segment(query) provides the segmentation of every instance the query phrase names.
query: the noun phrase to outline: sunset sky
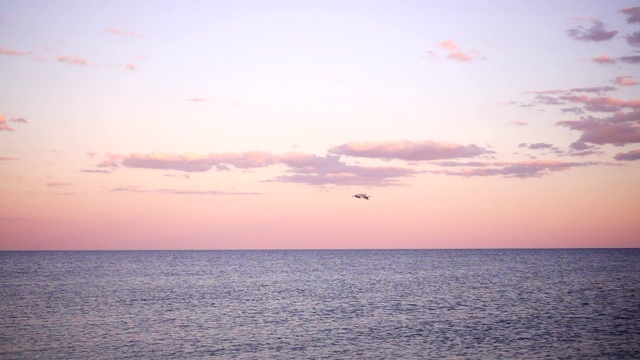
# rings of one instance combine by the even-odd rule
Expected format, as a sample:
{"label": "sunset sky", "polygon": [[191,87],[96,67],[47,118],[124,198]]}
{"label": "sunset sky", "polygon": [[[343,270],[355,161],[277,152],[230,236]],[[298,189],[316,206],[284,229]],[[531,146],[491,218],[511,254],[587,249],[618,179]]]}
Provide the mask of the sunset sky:
{"label": "sunset sky", "polygon": [[[10,1],[0,0],[0,250],[174,249],[481,248],[640,247],[640,1],[476,1]],[[354,193],[369,193],[371,200],[355,199]]]}

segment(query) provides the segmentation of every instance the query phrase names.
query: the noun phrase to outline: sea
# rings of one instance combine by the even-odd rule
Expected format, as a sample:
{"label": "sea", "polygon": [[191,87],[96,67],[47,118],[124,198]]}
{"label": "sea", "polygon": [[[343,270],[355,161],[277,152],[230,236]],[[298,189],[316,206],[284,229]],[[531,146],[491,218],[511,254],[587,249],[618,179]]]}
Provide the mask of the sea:
{"label": "sea", "polygon": [[302,250],[280,251],[102,251],[0,252],[0,359],[640,359],[640,249],[518,249],[510,250]]}

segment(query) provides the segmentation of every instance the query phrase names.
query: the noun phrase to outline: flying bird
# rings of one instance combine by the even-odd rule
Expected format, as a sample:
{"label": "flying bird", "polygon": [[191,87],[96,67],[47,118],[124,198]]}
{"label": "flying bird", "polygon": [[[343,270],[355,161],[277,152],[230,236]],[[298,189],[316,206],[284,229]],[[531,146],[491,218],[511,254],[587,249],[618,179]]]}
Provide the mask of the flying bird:
{"label": "flying bird", "polygon": [[369,197],[371,196],[364,194],[356,194],[352,196],[357,198],[369,200]]}

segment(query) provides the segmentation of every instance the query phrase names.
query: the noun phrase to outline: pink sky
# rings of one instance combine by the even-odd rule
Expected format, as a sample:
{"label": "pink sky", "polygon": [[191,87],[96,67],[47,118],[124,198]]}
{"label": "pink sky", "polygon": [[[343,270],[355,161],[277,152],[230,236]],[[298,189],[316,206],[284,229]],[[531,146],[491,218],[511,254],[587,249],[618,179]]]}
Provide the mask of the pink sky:
{"label": "pink sky", "polygon": [[[324,1],[305,5],[294,1],[156,4],[152,11],[143,4],[115,1],[100,5],[90,2],[35,3],[17,2],[0,7],[0,219],[0,250],[133,249],[259,249],[640,247],[640,71],[640,9],[636,1],[576,2],[499,1],[486,6],[476,2],[381,3]],[[371,200],[353,199],[355,193],[369,193]]]}

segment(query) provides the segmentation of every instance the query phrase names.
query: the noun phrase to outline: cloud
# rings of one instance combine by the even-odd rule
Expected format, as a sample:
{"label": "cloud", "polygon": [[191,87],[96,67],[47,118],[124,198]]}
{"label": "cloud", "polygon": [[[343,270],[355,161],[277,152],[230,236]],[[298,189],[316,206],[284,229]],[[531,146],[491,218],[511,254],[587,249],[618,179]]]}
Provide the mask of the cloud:
{"label": "cloud", "polygon": [[0,113],[0,131],[13,131],[13,127],[12,129],[6,122],[4,115]]}
{"label": "cloud", "polygon": [[405,140],[403,141],[373,142],[353,142],[333,147],[328,153],[357,157],[388,159],[398,159],[410,161],[435,160],[458,158],[472,157],[480,155],[494,153],[491,151],[475,145],[448,144],[431,141],[425,141],[413,142]]}
{"label": "cloud", "polygon": [[280,156],[280,162],[288,166],[289,172],[293,174],[278,177],[273,181],[298,183],[315,186],[332,185],[386,186],[394,186],[402,184],[400,178],[414,176],[418,172],[408,168],[388,166],[376,167],[349,165],[339,159],[341,157],[334,155],[328,155],[324,157],[309,154],[297,153],[288,153]]}
{"label": "cloud", "polygon": [[129,63],[127,64],[120,64],[120,66],[127,70],[134,71],[136,71],[138,69],[138,65],[137,64]]}
{"label": "cloud", "polygon": [[[446,59],[454,60],[461,62],[471,62],[479,58],[479,54],[475,51],[463,51],[457,43],[453,40],[447,39],[438,44],[437,46],[445,51],[446,55]],[[427,54],[429,58],[438,59],[438,54],[433,51],[428,51]]]}
{"label": "cloud", "polygon": [[633,81],[634,77],[632,76],[617,76],[614,81],[617,85],[622,86],[633,86],[638,84],[638,81],[634,80]]}
{"label": "cloud", "polygon": [[185,195],[260,195],[260,193],[252,192],[227,192],[211,190],[193,190],[171,189],[145,189],[135,186],[125,186],[111,189],[110,192],[122,192],[145,193],[158,193],[162,194]]}
{"label": "cloud", "polygon": [[606,55],[601,55],[592,59],[592,61],[602,64],[613,64],[617,61],[616,60],[605,54]]}
{"label": "cloud", "polygon": [[603,118],[588,117],[577,120],[560,121],[555,124],[561,126],[568,127],[569,129],[582,132],[582,133],[577,143],[589,143],[601,145],[606,144],[622,145],[640,142],[640,110],[636,110],[628,113],[618,112],[607,118]]}
{"label": "cloud", "polygon": [[20,50],[9,49],[2,47],[0,47],[0,55],[15,56],[24,56],[32,54],[30,53],[32,52],[18,51]]}
{"label": "cloud", "polygon": [[108,170],[96,169],[81,169],[80,172],[89,173],[100,173],[109,174],[112,172]]}
{"label": "cloud", "polygon": [[136,34],[136,33],[128,31],[123,31],[119,29],[115,28],[109,28],[104,30],[109,34],[116,35],[123,35],[132,37],[137,35]]}
{"label": "cloud", "polygon": [[18,118],[13,118],[9,119],[10,122],[21,123],[27,123],[29,122],[25,119],[20,117]]}
{"label": "cloud", "polygon": [[602,55],[592,59],[592,61],[602,64],[614,64],[622,62],[628,64],[640,64],[640,55],[633,55],[621,56],[616,58],[612,58],[607,55]]}
{"label": "cloud", "polygon": [[522,126],[526,126],[529,124],[525,121],[521,120],[514,120],[510,122],[511,125]]}
{"label": "cloud", "polygon": [[570,102],[584,105],[586,110],[596,112],[615,112],[624,109],[640,109],[640,99],[624,100],[616,98],[603,96],[591,97],[584,95],[569,95],[565,96],[561,96],[559,99]]}
{"label": "cloud", "polygon": [[529,144],[528,147],[530,149],[548,149],[553,148],[553,146],[552,144],[542,143],[536,143],[534,144]]}
{"label": "cloud", "polygon": [[585,29],[582,25],[578,25],[573,28],[567,30],[568,36],[573,38],[577,40],[598,42],[612,39],[616,34],[617,36],[618,31],[614,30],[609,31],[605,29],[605,24],[599,20],[595,19],[589,19],[592,24],[591,28]]}
{"label": "cloud", "polygon": [[640,160],[640,149],[636,149],[638,150],[633,150],[626,153],[619,153],[614,156],[615,161],[616,160],[623,161],[635,161]]}
{"label": "cloud", "polygon": [[536,160],[532,161],[512,162],[470,162],[466,163],[450,162],[438,163],[438,165],[448,167],[464,167],[460,170],[431,171],[437,173],[454,176],[460,176],[467,177],[480,176],[484,177],[489,176],[501,176],[507,178],[534,178],[548,175],[552,172],[562,171],[577,167],[599,165],[602,163],[596,162],[568,162],[545,160]]}
{"label": "cloud", "polygon": [[631,24],[634,23],[640,23],[640,7],[633,7],[629,8],[624,8],[619,11],[629,16],[627,18],[627,23]]}
{"label": "cloud", "polygon": [[187,100],[191,102],[204,102],[207,100],[204,98],[194,97],[196,98],[188,98]]}
{"label": "cloud", "polygon": [[619,61],[630,64],[640,64],[640,55],[630,55],[628,56],[622,56],[617,59]]}
{"label": "cloud", "polygon": [[632,46],[640,46],[640,31],[635,31],[637,32],[634,32],[625,36],[625,38],[628,44]]}
{"label": "cloud", "polygon": [[51,181],[46,183],[46,185],[50,187],[61,187],[70,186],[74,185],[72,183],[64,182],[55,182]]}
{"label": "cloud", "polygon": [[12,157],[0,156],[0,161],[9,161],[18,160],[18,158]]}
{"label": "cloud", "polygon": [[73,65],[87,65],[89,62],[85,59],[81,57],[77,56],[58,56],[56,59],[60,62],[61,62]]}
{"label": "cloud", "polygon": [[229,170],[231,166],[242,169],[260,168],[275,165],[286,165],[288,174],[270,180],[282,182],[299,183],[310,185],[361,185],[382,186],[397,185],[401,184],[399,178],[413,176],[417,172],[411,169],[399,167],[372,167],[348,165],[337,155],[318,156],[313,154],[297,153],[274,154],[260,151],[239,152],[241,153],[177,154],[163,153],[159,152],[146,154],[137,153],[126,155],[107,154],[108,158],[97,166],[115,168],[119,166],[135,168],[174,170],[186,172],[203,172],[213,170]]}

